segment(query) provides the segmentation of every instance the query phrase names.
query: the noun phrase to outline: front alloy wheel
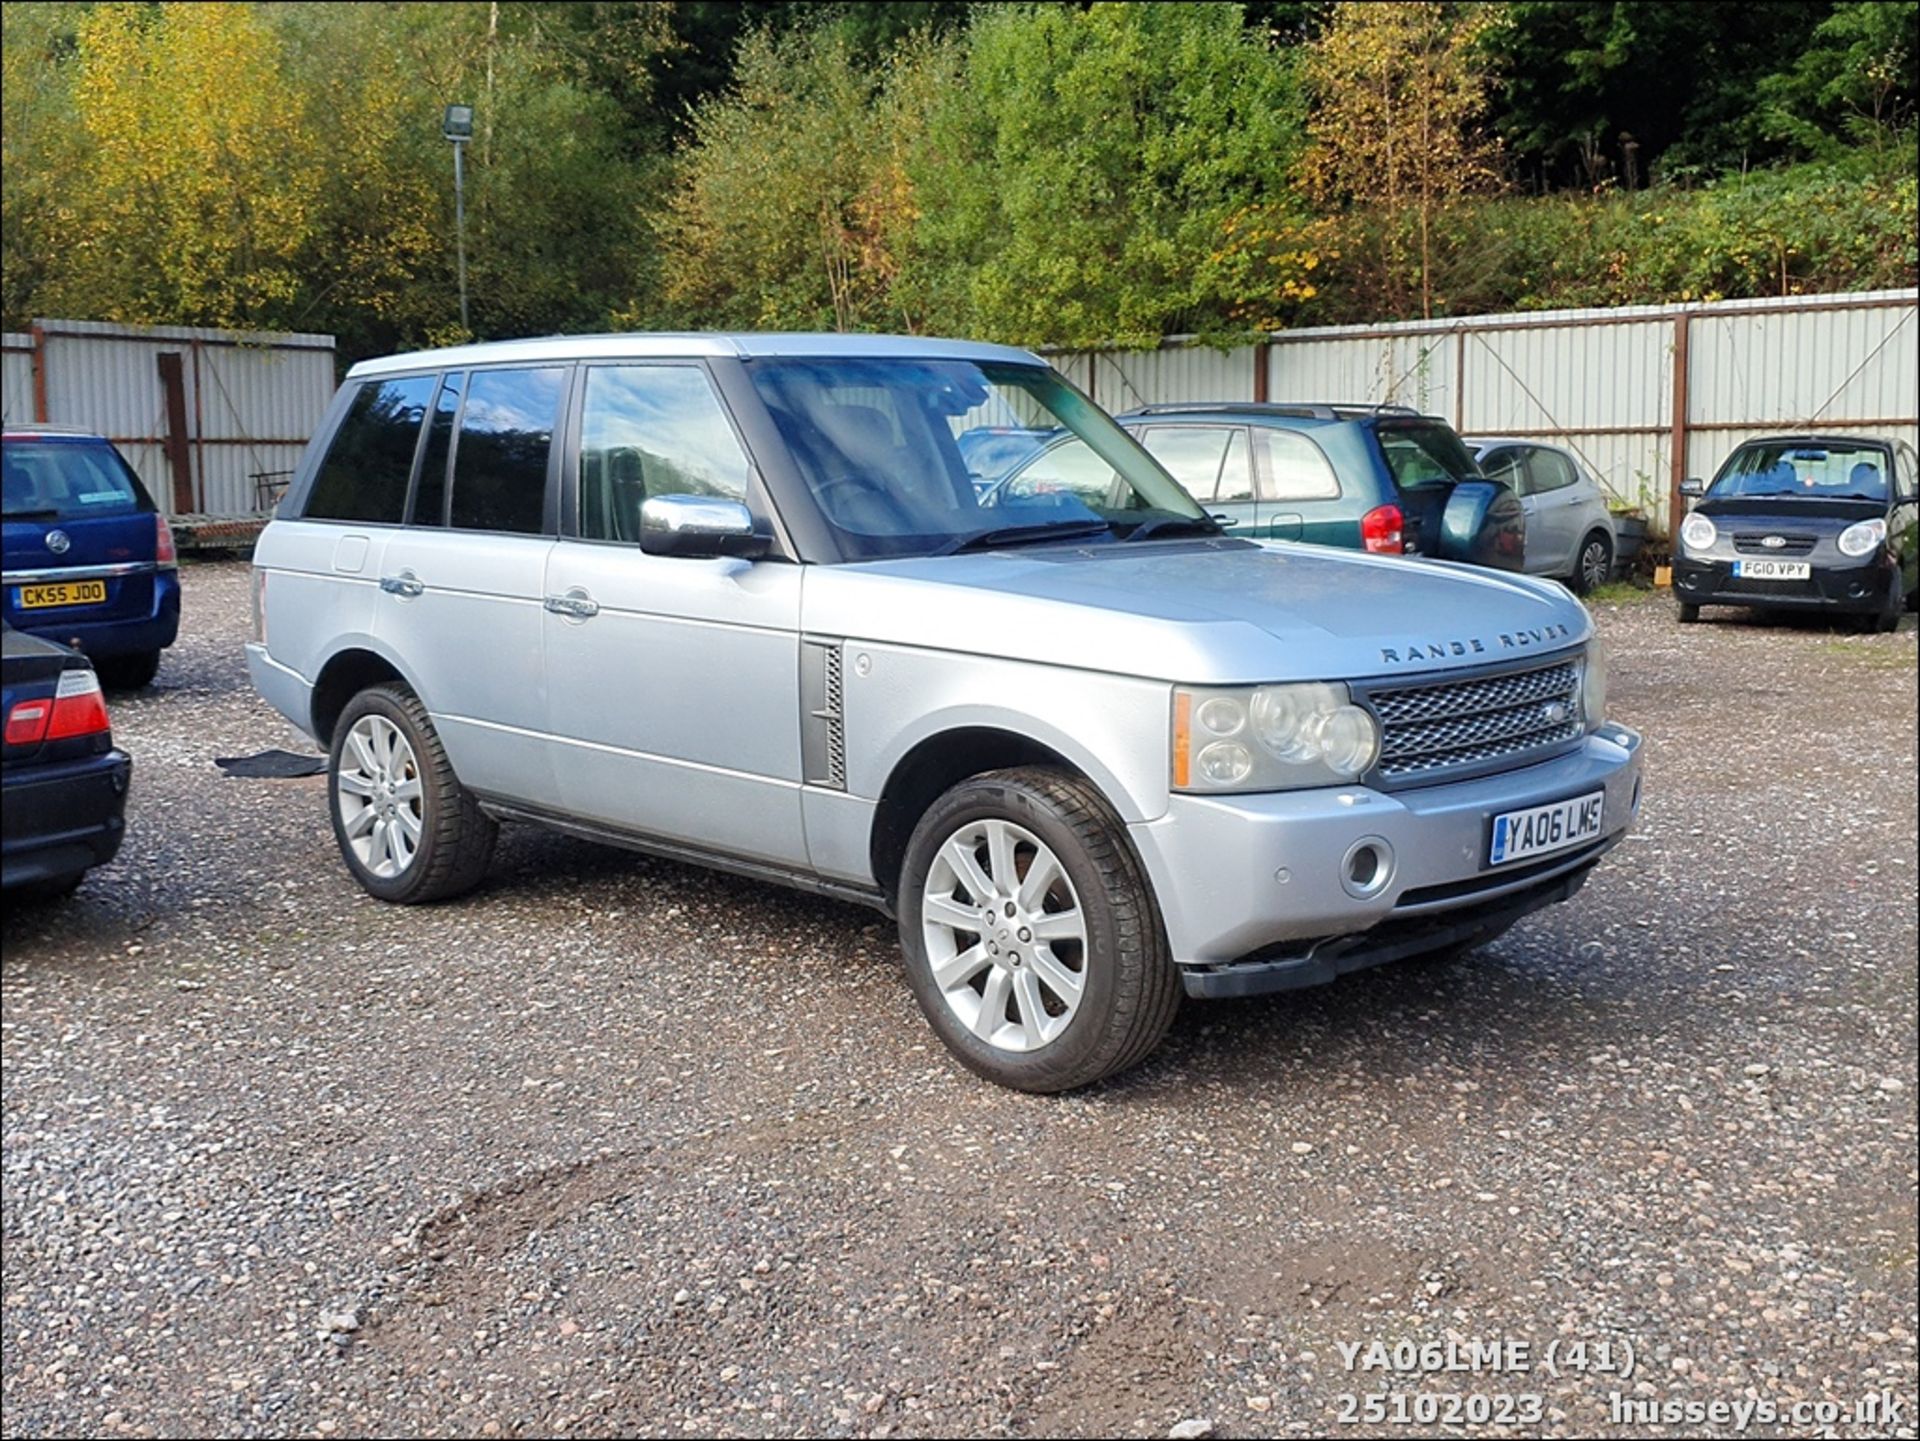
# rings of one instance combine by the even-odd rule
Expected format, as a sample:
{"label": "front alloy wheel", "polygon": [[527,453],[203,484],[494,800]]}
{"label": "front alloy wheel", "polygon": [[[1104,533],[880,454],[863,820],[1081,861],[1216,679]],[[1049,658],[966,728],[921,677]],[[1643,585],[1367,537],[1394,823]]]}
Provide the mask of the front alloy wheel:
{"label": "front alloy wheel", "polygon": [[936,800],[916,825],[903,859],[897,908],[909,979],[930,1026],[964,1065],[997,1084],[1032,1092],[1058,1092],[1082,1086],[1137,1063],[1159,1042],[1171,1022],[1182,993],[1154,896],[1120,819],[1089,780],[1065,771],[1032,767],[985,773],[962,781]]}
{"label": "front alloy wheel", "polygon": [[1005,819],[984,819],[963,824],[937,851],[921,904],[923,940],[935,985],[954,1016],[976,1037],[999,1050],[1033,1052],[1061,1035],[1071,1022],[1086,990],[1087,924],[1073,885],[1055,853],[1033,833]]}

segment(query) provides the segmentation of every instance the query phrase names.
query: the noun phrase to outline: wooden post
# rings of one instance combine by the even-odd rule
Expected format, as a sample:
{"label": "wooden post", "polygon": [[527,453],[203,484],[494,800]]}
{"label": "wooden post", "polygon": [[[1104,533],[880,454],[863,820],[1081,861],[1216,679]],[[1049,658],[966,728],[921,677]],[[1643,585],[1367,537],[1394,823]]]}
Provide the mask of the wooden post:
{"label": "wooden post", "polygon": [[1673,375],[1670,444],[1670,472],[1667,538],[1670,546],[1676,542],[1685,511],[1685,503],[1679,488],[1686,476],[1688,440],[1690,312],[1683,312],[1675,318],[1673,350]]}
{"label": "wooden post", "polygon": [[1269,399],[1269,366],[1270,344],[1264,340],[1255,344],[1253,348],[1254,367],[1253,384],[1253,396],[1255,404],[1266,404]]}
{"label": "wooden post", "polygon": [[29,326],[32,347],[31,364],[34,420],[38,423],[47,423],[49,419],[47,378],[46,371],[46,336],[41,324],[37,320]]}
{"label": "wooden post", "polygon": [[168,428],[164,441],[172,478],[174,516],[191,513],[195,510],[188,441],[182,358],[178,350],[158,353],[156,360],[167,414]]}

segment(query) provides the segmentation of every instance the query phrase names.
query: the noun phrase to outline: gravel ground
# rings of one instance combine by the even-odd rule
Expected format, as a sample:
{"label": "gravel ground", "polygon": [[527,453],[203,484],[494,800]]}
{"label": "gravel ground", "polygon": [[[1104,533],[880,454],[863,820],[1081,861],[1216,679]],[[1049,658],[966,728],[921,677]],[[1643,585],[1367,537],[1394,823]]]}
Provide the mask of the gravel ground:
{"label": "gravel ground", "polygon": [[[1544,1420],[1503,1432],[1647,1434],[1610,1424],[1608,1395],[1692,1401],[1898,1396],[1913,1436],[1916,1374],[1916,633],[1868,637],[1732,618],[1683,630],[1657,599],[1599,607],[1614,664],[1614,713],[1648,734],[1649,794],[1640,826],[1573,903],[1536,916],[1470,961],[1388,968],[1268,1001],[1188,1005],[1158,1056],[1128,1076],[1066,1099],[994,1091],[946,1061],[900,980],[890,927],[868,912],[517,828],[506,832],[483,891],[439,909],[382,907],[350,884],[325,825],[322,782],[225,780],[212,756],[310,748],[244,682],[245,567],[204,563],[185,570],[187,630],[152,689],[113,708],[136,769],[126,848],[66,903],[6,908],[4,939],[4,1429],[7,1434],[1046,1434],[1316,1434],[1340,1427],[1344,1394],[1543,1397]],[[1452,1339],[1529,1342],[1533,1369],[1506,1375],[1348,1370],[1342,1345]],[[1630,1377],[1599,1371],[1601,1342],[1635,1355]]]}

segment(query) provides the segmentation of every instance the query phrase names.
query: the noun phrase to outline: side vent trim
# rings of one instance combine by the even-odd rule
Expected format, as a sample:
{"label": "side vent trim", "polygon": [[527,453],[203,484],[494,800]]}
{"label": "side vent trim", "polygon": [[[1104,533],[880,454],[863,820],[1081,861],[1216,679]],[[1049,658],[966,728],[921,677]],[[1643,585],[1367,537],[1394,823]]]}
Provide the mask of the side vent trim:
{"label": "side vent trim", "polygon": [[809,785],[844,791],[846,787],[846,754],[843,706],[843,641],[837,638],[807,637],[802,641],[800,683],[804,781]]}

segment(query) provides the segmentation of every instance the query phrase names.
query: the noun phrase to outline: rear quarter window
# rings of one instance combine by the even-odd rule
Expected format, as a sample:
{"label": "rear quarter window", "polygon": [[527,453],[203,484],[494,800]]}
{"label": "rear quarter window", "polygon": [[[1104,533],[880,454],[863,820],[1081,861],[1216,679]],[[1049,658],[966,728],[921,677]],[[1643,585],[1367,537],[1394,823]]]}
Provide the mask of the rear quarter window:
{"label": "rear quarter window", "polygon": [[8,440],[0,448],[0,468],[4,477],[4,512],[7,519],[49,519],[70,520],[153,511],[154,504],[135,474],[111,444],[104,441],[36,440]]}
{"label": "rear quarter window", "polygon": [[362,383],[328,448],[303,513],[307,518],[398,524],[404,515],[417,440],[425,411],[433,397],[437,376],[425,375]]}

